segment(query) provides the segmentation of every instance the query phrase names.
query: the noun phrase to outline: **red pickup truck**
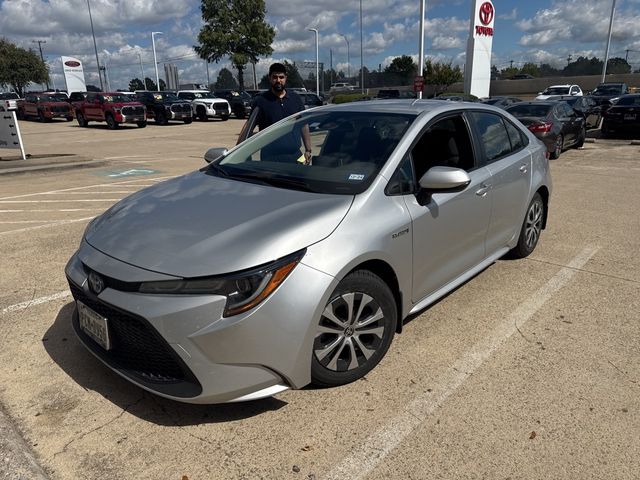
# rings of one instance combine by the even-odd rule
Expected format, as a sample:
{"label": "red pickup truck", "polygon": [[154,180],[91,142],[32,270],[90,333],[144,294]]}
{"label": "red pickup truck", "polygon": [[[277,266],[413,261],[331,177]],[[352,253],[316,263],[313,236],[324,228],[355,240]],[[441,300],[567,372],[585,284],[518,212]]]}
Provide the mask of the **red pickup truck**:
{"label": "red pickup truck", "polygon": [[36,118],[41,122],[50,121],[54,118],[64,118],[68,121],[73,120],[73,113],[69,104],[67,95],[63,93],[27,93],[23,100],[17,100],[17,115],[19,119]]}
{"label": "red pickup truck", "polygon": [[75,113],[78,124],[82,127],[87,127],[90,121],[106,122],[109,129],[116,129],[121,123],[136,123],[138,127],[143,128],[147,126],[146,108],[142,103],[135,101],[130,97],[120,92],[88,92],[86,98],[83,102],[74,102]]}

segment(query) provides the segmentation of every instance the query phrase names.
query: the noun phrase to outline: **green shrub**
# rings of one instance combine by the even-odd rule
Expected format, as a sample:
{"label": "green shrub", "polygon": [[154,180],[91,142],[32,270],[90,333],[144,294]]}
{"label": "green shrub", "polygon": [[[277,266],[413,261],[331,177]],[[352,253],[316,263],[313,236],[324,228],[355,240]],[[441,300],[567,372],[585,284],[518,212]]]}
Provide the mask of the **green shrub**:
{"label": "green shrub", "polygon": [[334,97],[332,103],[336,104],[354,102],[352,101],[369,100],[373,97],[368,95],[360,93],[350,93],[346,94],[339,94]]}

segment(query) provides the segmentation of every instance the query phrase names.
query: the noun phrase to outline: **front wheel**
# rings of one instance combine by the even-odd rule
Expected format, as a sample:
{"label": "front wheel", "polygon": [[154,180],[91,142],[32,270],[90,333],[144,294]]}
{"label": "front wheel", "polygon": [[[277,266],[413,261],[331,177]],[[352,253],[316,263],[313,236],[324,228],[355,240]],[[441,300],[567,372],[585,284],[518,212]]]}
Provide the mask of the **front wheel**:
{"label": "front wheel", "polygon": [[337,286],[324,309],[317,328],[313,346],[311,370],[312,383],[319,386],[336,386],[346,384],[361,378],[377,365],[387,352],[396,329],[397,319],[397,309],[393,294],[384,281],[370,271],[358,270],[345,277]]}
{"label": "front wheel", "polygon": [[184,122],[184,124],[191,124],[193,120],[192,118],[188,118],[183,120]]}
{"label": "front wheel", "polygon": [[166,115],[163,111],[159,111],[156,115],[155,118],[155,122],[159,125],[166,125],[168,124],[168,120]]}
{"label": "front wheel", "polygon": [[582,148],[584,145],[586,137],[586,127],[583,127],[581,131],[577,141],[575,145],[575,148]]}
{"label": "front wheel", "polygon": [[81,112],[77,112],[76,117],[78,124],[81,127],[87,127],[88,123],[86,119],[82,113]]}
{"label": "front wheel", "polygon": [[108,114],[106,116],[106,122],[109,129],[113,130],[117,128],[118,126],[118,124],[113,116],[114,115]]}
{"label": "front wheel", "polygon": [[208,119],[207,112],[206,114],[206,109],[203,107],[199,107],[197,110],[197,116],[200,121],[207,121]]}
{"label": "front wheel", "polygon": [[517,244],[510,252],[511,258],[524,258],[531,254],[535,249],[541,234],[544,218],[544,204],[539,193],[536,193],[530,203],[523,222]]}
{"label": "front wheel", "polygon": [[222,121],[226,121],[229,120],[229,115],[222,115],[221,118]]}
{"label": "front wheel", "polygon": [[137,126],[140,128],[145,128],[147,126],[147,122],[145,121],[139,121],[141,122],[137,122]]}

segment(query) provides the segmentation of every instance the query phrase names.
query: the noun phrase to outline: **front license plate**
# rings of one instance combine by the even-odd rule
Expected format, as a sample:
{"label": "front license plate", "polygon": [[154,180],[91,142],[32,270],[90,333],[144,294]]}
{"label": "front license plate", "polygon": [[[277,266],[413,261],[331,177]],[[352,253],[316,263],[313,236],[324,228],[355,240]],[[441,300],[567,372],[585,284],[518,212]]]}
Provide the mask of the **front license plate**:
{"label": "front license plate", "polygon": [[636,118],[636,114],[625,114],[624,116],[624,120],[635,120]]}
{"label": "front license plate", "polygon": [[109,336],[108,323],[107,318],[103,317],[81,302],[77,302],[79,318],[79,325],[82,331],[90,337],[106,350],[111,350],[111,344]]}

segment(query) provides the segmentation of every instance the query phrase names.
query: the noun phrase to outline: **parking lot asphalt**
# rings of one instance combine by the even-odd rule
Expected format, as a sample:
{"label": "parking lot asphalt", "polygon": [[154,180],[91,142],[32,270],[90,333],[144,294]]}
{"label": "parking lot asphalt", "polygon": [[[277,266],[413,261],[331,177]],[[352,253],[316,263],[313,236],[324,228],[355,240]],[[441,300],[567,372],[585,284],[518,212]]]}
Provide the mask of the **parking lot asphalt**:
{"label": "parking lot asphalt", "polygon": [[[55,162],[19,165],[22,160],[0,160],[0,179],[0,250],[3,254],[0,281],[0,402],[6,414],[0,414],[0,479],[36,478],[165,479],[300,479],[341,478],[636,479],[640,466],[640,321],[640,259],[637,254],[640,220],[633,206],[640,205],[640,147],[626,139],[602,141],[594,131],[584,149],[567,151],[551,164],[554,184],[549,224],[534,255],[521,261],[501,260],[407,323],[381,364],[363,380],[341,388],[288,391],[263,401],[232,405],[193,406],[166,401],[138,389],[102,366],[78,342],[69,324],[72,306],[63,271],[88,221],[124,196],[159,181],[199,168],[207,147],[233,145],[242,124],[241,120],[110,130],[100,127],[81,129],[74,123],[21,124],[27,150],[33,160],[53,157]],[[67,162],[72,156],[78,168],[60,167]],[[10,170],[45,165],[56,168]]]}

